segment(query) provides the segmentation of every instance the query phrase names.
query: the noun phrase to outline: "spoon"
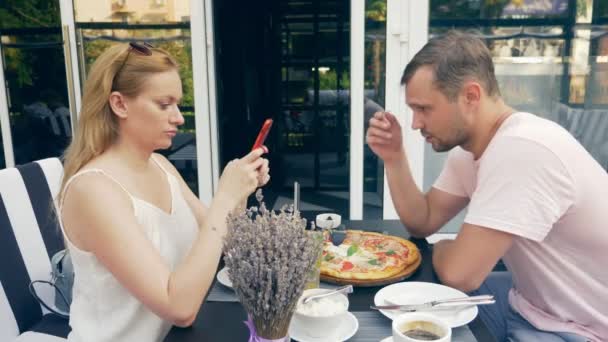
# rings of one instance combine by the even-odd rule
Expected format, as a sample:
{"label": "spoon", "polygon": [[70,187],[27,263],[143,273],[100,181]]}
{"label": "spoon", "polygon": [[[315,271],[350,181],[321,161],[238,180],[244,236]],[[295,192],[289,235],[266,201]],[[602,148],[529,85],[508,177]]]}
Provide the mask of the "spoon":
{"label": "spoon", "polygon": [[318,299],[332,295],[337,293],[341,293],[348,294],[353,292],[353,286],[351,285],[346,285],[324,293],[312,295],[305,297],[302,301],[303,304],[307,304],[309,302],[314,299]]}

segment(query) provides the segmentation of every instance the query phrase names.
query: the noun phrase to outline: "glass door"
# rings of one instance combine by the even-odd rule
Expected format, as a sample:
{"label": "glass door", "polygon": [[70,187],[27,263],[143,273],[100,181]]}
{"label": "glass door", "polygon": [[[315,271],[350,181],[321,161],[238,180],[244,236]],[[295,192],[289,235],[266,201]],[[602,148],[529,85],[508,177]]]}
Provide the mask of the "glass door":
{"label": "glass door", "polygon": [[349,94],[350,80],[350,10],[348,1],[296,0],[277,0],[258,2],[241,0],[232,2],[214,1],[214,28],[216,41],[219,157],[221,168],[230,160],[248,153],[265,118],[274,118],[274,124],[266,143],[270,150],[271,181],[264,191],[266,204],[276,209],[293,201],[293,182],[299,182],[301,189],[300,209],[305,212],[333,211],[345,216],[349,216],[350,136]]}
{"label": "glass door", "polygon": [[9,154],[3,149],[2,156],[7,162],[1,166],[19,164],[43,158],[60,156],[71,139],[71,123],[62,33],[59,1],[28,0],[30,1],[4,1],[0,3],[0,47],[3,78],[1,98],[6,109],[1,111],[3,147],[12,149]]}

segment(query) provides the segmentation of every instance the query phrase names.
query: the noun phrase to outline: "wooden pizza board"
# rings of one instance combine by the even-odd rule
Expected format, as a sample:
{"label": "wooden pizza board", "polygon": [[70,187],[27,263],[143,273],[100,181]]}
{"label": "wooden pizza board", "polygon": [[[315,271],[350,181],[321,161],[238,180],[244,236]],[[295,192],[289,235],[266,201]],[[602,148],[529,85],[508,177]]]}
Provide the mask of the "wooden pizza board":
{"label": "wooden pizza board", "polygon": [[413,274],[417,269],[420,265],[422,260],[422,256],[420,254],[417,261],[399,273],[387,278],[367,280],[347,279],[338,278],[327,275],[321,274],[320,280],[329,283],[341,285],[351,285],[361,287],[370,287],[377,286],[386,285],[401,281],[407,278]]}

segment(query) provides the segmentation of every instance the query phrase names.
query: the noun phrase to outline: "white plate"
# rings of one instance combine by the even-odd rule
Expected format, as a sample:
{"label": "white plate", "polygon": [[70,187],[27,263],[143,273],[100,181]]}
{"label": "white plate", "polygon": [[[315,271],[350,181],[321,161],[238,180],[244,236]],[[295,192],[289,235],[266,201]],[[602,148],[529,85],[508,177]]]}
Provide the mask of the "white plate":
{"label": "white plate", "polygon": [[301,342],[312,342],[345,341],[351,338],[357,332],[359,325],[357,318],[352,313],[348,312],[343,317],[339,323],[338,321],[339,326],[333,334],[329,336],[317,337],[313,337],[306,334],[306,328],[298,319],[294,317],[291,322],[288,333],[291,339]]}
{"label": "white plate", "polygon": [[[468,297],[468,295],[456,289],[438,284],[423,282],[403,282],[390,285],[383,288],[376,293],[374,300],[374,305],[405,304],[420,304],[431,301],[444,299]],[[478,309],[476,305],[471,306],[445,307],[425,311],[438,317],[444,320],[453,328],[461,326],[466,324],[473,320],[478,314]],[[397,310],[380,310],[380,312],[391,319],[403,313]]]}
{"label": "white plate", "polygon": [[387,337],[381,340],[380,342],[393,342],[393,338],[394,337],[390,336],[388,337]]}
{"label": "white plate", "polygon": [[223,285],[232,289],[232,283],[229,277],[229,268],[227,267],[225,267],[217,273],[216,277],[219,282]]}

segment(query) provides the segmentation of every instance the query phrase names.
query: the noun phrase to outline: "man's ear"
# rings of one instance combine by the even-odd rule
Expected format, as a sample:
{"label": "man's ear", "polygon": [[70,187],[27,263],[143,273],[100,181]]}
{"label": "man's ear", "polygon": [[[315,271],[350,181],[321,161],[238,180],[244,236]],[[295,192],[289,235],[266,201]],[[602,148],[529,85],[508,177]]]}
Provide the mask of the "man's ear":
{"label": "man's ear", "polygon": [[482,90],[481,85],[477,82],[465,82],[462,89],[463,89],[463,94],[468,105],[475,105],[480,101],[482,94]]}
{"label": "man's ear", "polygon": [[128,115],[128,110],[125,98],[121,93],[115,91],[110,94],[109,100],[109,104],[111,108],[115,115],[122,119],[126,119]]}
{"label": "man's ear", "polygon": [[478,107],[480,102],[483,90],[481,86],[478,82],[470,81],[466,81],[463,85],[461,93],[464,105],[471,110],[475,111]]}

